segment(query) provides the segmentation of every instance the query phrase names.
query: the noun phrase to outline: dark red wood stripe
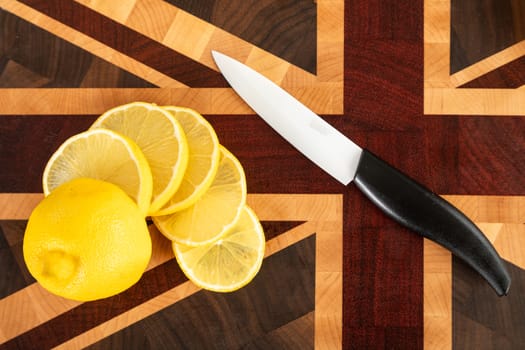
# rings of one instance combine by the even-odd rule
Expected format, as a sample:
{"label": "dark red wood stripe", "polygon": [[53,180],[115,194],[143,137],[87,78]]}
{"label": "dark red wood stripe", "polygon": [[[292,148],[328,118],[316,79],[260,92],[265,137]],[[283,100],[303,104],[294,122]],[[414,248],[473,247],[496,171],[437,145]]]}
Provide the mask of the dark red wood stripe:
{"label": "dark red wood stripe", "polygon": [[[406,0],[359,0],[345,2],[345,58],[345,109],[346,128],[360,143],[423,183],[434,176],[430,171],[425,152],[426,146],[424,120],[421,116],[423,109],[423,51],[422,47],[423,3]],[[421,237],[401,227],[379,211],[357,190],[348,191],[344,201],[343,314],[343,348],[354,349],[423,349],[423,262]]]}
{"label": "dark red wood stripe", "polygon": [[[117,316],[122,313],[151,299],[179,285],[187,280],[174,258],[163,264],[144,273],[140,281],[129,289],[113,297],[85,303],[40,325],[5,343],[0,345],[0,350],[11,349],[45,349],[54,347],[96,326]],[[297,222],[266,221],[262,222],[268,240],[302,223]]]}
{"label": "dark red wood stripe", "polygon": [[221,74],[145,36],[138,32],[124,26],[74,1],[48,0],[23,0],[22,2],[47,15],[143,63],[191,87],[228,87],[227,83]]}
{"label": "dark red wood stripe", "polygon": [[[438,193],[445,194],[480,194],[521,195],[525,190],[522,180],[525,161],[525,144],[523,138],[523,118],[449,117],[405,115],[407,121],[396,127],[388,117],[381,125],[376,115],[389,113],[376,103],[366,120],[363,99],[347,117],[333,116],[324,118],[363,146],[367,145],[376,153],[405,170]],[[356,190],[351,186],[347,188],[336,181],[301,154],[268,126],[258,116],[206,116],[216,130],[220,141],[238,157],[245,169],[249,193],[343,193]],[[67,138],[88,128],[97,116],[30,115],[26,116],[3,116],[0,125],[0,162],[4,165],[0,174],[0,192],[38,193],[42,191],[41,178],[45,165],[51,155]],[[379,131],[391,125],[393,131]],[[423,123],[421,129],[416,128],[419,123]]]}
{"label": "dark red wood stripe", "polygon": [[50,157],[66,139],[73,135],[87,130],[97,116],[64,116],[60,115],[48,116],[30,115],[28,116],[3,116],[0,125],[0,163],[3,164],[0,174],[0,192],[7,193],[19,192],[26,193],[39,193],[43,192],[41,182],[44,169],[47,162]]}
{"label": "dark red wood stripe", "polygon": [[509,89],[518,88],[525,85],[525,55],[512,61],[469,82],[458,87],[461,88],[494,88]]}
{"label": "dark red wood stripe", "polygon": [[[240,160],[246,172],[249,193],[338,193],[346,188],[333,179],[301,154],[256,116],[237,115],[235,116],[206,116],[215,129],[221,143],[233,152]],[[45,165],[52,154],[70,136],[88,129],[97,116],[34,115],[18,116],[3,116],[0,125],[0,162],[4,165],[0,174],[0,192],[42,193],[41,178]],[[327,119],[337,126],[343,125],[340,117],[332,117]]]}

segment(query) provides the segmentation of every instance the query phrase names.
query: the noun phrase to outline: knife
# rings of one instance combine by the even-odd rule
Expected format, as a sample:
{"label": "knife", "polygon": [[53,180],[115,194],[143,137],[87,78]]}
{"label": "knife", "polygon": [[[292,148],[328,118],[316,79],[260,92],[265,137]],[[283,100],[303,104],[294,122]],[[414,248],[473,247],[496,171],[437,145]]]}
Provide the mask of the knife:
{"label": "knife", "polygon": [[212,55],[220,71],[237,94],[261,117],[277,132],[308,158],[344,185],[354,182],[357,188],[387,215],[404,226],[446,248],[469,265],[483,277],[499,296],[507,295],[511,281],[509,274],[499,254],[481,231],[460,211],[441,197],[393,167],[368,150],[360,147],[280,87],[258,72],[230,57],[213,50]]}

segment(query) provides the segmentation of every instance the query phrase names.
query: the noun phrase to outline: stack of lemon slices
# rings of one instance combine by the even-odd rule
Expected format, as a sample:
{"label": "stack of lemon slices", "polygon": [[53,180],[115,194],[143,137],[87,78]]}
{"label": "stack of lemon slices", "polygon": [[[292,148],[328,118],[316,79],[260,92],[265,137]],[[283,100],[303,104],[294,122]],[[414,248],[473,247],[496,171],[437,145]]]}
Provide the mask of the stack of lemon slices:
{"label": "stack of lemon slices", "polygon": [[172,241],[173,251],[181,269],[190,280],[204,289],[221,292],[234,291],[249,283],[260,269],[264,255],[265,239],[261,224],[253,211],[246,204],[247,187],[243,168],[237,158],[220,143],[212,126],[198,113],[191,109],[171,106],[161,107],[151,103],[135,102],[111,109],[100,116],[89,129],[66,140],[52,156],[44,170],[43,187],[46,197],[63,184],[79,178],[91,178],[114,184],[124,191],[137,205],[143,218],[149,216],[162,234]]}

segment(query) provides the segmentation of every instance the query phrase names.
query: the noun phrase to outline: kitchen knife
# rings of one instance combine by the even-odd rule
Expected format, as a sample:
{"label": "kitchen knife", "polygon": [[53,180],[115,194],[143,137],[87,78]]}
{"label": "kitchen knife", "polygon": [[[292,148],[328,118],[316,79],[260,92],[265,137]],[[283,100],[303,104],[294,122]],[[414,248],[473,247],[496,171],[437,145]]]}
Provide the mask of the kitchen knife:
{"label": "kitchen knife", "polygon": [[216,51],[212,51],[213,58],[221,72],[232,87],[248,105],[276,131],[307,157],[345,186],[354,181],[358,189],[386,214],[401,224],[445,247],[472,267],[489,283],[499,296],[507,295],[510,285],[510,277],[502,260],[492,245],[474,223],[450,203],[385,162],[368,150],[360,147],[277,85],[256,71],[230,57]]}

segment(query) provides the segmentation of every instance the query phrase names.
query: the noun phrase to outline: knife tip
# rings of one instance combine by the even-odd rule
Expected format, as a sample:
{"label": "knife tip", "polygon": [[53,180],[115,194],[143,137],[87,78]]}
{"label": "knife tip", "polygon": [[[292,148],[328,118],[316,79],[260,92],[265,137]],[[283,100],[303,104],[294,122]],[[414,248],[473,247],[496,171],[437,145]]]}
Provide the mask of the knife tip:
{"label": "knife tip", "polygon": [[214,59],[218,59],[216,58],[220,56],[223,55],[219,52],[215,50],[211,50],[211,54]]}

